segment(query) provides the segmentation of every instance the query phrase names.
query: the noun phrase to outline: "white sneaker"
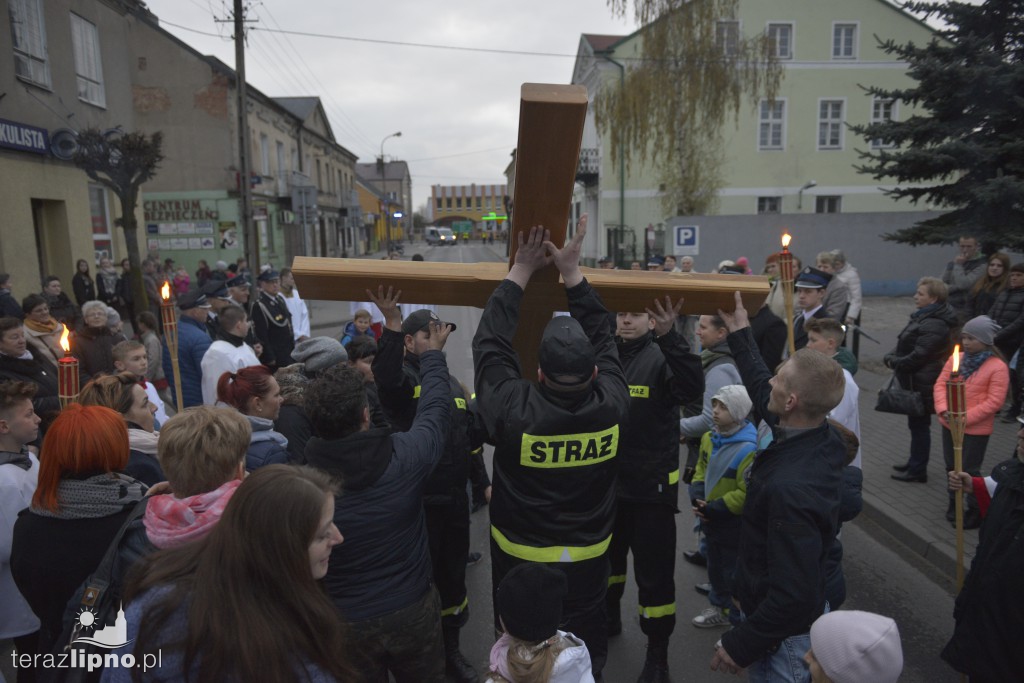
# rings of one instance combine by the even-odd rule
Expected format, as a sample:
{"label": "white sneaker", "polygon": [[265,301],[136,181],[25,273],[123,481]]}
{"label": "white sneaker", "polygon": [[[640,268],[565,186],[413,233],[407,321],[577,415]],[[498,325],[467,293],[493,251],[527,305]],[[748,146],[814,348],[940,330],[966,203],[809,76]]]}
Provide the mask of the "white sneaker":
{"label": "white sneaker", "polygon": [[721,609],[715,606],[711,606],[700,612],[702,613],[692,619],[693,625],[699,628],[712,628],[726,626],[730,626],[728,615]]}

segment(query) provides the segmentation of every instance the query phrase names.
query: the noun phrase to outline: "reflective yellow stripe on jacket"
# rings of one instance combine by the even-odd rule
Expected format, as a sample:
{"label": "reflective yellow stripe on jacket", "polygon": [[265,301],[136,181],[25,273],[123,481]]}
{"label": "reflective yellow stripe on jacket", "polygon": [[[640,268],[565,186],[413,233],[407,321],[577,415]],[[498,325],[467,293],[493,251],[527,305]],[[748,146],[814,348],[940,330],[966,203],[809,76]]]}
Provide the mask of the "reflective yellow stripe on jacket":
{"label": "reflective yellow stripe on jacket", "polygon": [[544,563],[567,562],[575,562],[597,558],[604,554],[608,548],[612,537],[611,533],[605,540],[593,545],[577,547],[564,546],[546,547],[533,547],[515,543],[511,541],[492,524],[491,529],[491,535],[501,550],[510,555],[527,561]]}

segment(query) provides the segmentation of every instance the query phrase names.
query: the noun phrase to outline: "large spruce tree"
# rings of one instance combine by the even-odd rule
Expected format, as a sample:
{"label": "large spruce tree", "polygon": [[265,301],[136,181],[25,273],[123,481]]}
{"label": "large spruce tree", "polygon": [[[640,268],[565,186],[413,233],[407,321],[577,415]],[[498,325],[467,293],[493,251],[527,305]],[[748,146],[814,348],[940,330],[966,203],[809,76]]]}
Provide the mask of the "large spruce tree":
{"label": "large spruce tree", "polygon": [[905,2],[903,8],[925,18],[937,19],[945,25],[928,45],[882,41],[884,51],[909,64],[908,74],[916,83],[904,89],[865,88],[870,95],[918,108],[907,118],[850,127],[870,143],[872,148],[858,151],[863,162],[856,169],[885,184],[889,196],[931,206],[943,213],[884,237],[913,245],[950,243],[963,233],[974,234],[988,251],[997,248],[1024,248],[1024,0],[985,0],[978,5],[965,2]]}

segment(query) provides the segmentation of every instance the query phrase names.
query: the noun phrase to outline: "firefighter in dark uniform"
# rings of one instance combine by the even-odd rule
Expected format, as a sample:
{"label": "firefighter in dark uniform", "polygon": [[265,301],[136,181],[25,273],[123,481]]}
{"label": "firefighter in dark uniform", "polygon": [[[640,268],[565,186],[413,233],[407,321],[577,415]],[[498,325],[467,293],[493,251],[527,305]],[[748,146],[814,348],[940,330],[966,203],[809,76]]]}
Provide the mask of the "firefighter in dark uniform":
{"label": "firefighter in dark uniform", "polygon": [[[237,305],[250,314],[251,321],[250,292],[250,283],[245,275],[234,275],[223,283],[227,292],[226,297],[222,295],[220,288],[216,289],[215,297],[223,299],[223,303],[228,305],[232,304]],[[256,335],[251,325],[250,329],[244,340],[254,351],[258,358],[263,355],[263,345]],[[216,329],[212,331],[213,338],[216,342],[220,333],[219,325],[213,325]],[[214,303],[214,312],[219,310]]]}
{"label": "firefighter in dark uniform", "polygon": [[679,479],[679,405],[703,397],[704,379],[700,357],[690,352],[689,345],[673,326],[683,300],[673,306],[667,297],[664,306],[658,301],[653,312],[619,312],[616,317],[616,343],[630,392],[629,418],[619,453],[618,505],[612,541],[609,549],[610,573],[607,597],[610,636],[621,632],[620,604],[627,577],[627,553],[632,549],[635,577],[638,588],[640,626],[648,641],[646,661],[638,683],[668,682],[668,643],[676,621],[674,572],[675,568],[677,498]]}
{"label": "firefighter in dark uniform", "polygon": [[[494,446],[493,489],[490,505],[493,592],[510,569],[525,562],[542,562],[564,571],[570,588],[563,604],[564,627],[584,640],[591,655],[595,679],[599,681],[607,655],[606,591],[608,575],[607,552],[613,529],[621,425],[627,420],[629,394],[614,342],[609,313],[578,268],[579,252],[587,226],[583,217],[572,240],[562,249],[555,248],[544,228],[533,227],[524,243],[522,233],[514,265],[487,303],[472,345],[479,410]],[[512,346],[524,290],[534,272],[554,261],[564,280],[571,316],[554,317],[543,332],[539,354],[538,385],[522,378],[517,354]]]}
{"label": "firefighter in dark uniform", "polygon": [[[445,652],[446,673],[460,683],[476,683],[479,679],[474,668],[460,651],[459,635],[469,616],[468,595],[466,587],[466,563],[469,550],[469,502],[466,486],[469,475],[471,452],[481,444],[471,444],[470,435],[472,418],[469,412],[469,399],[458,380],[452,377],[449,383],[453,407],[445,451],[427,482],[424,494],[424,507],[433,578],[441,598],[442,613],[441,618]],[[381,403],[394,433],[408,431],[416,414],[420,393],[420,354],[429,349],[429,324],[440,320],[435,313],[425,309],[414,311],[403,322],[397,303],[398,296],[385,296],[382,287],[376,297],[369,295],[385,317],[384,329],[371,367]],[[456,325],[447,322],[455,332]]]}
{"label": "firefighter in dark uniform", "polygon": [[291,352],[294,348],[294,338],[290,312],[285,301],[280,295],[280,276],[276,270],[265,270],[257,278],[260,292],[249,310],[255,335],[263,344],[263,351],[259,356],[259,361],[273,371],[292,364]]}

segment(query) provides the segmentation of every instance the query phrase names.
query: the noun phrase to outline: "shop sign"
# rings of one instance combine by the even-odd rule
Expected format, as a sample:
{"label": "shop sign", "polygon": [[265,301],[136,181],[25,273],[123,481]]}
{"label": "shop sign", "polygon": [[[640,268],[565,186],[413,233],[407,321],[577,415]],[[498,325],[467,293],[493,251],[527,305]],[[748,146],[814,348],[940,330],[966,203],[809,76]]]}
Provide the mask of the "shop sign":
{"label": "shop sign", "polygon": [[49,151],[48,133],[45,129],[3,119],[0,119],[0,147],[47,155]]}

